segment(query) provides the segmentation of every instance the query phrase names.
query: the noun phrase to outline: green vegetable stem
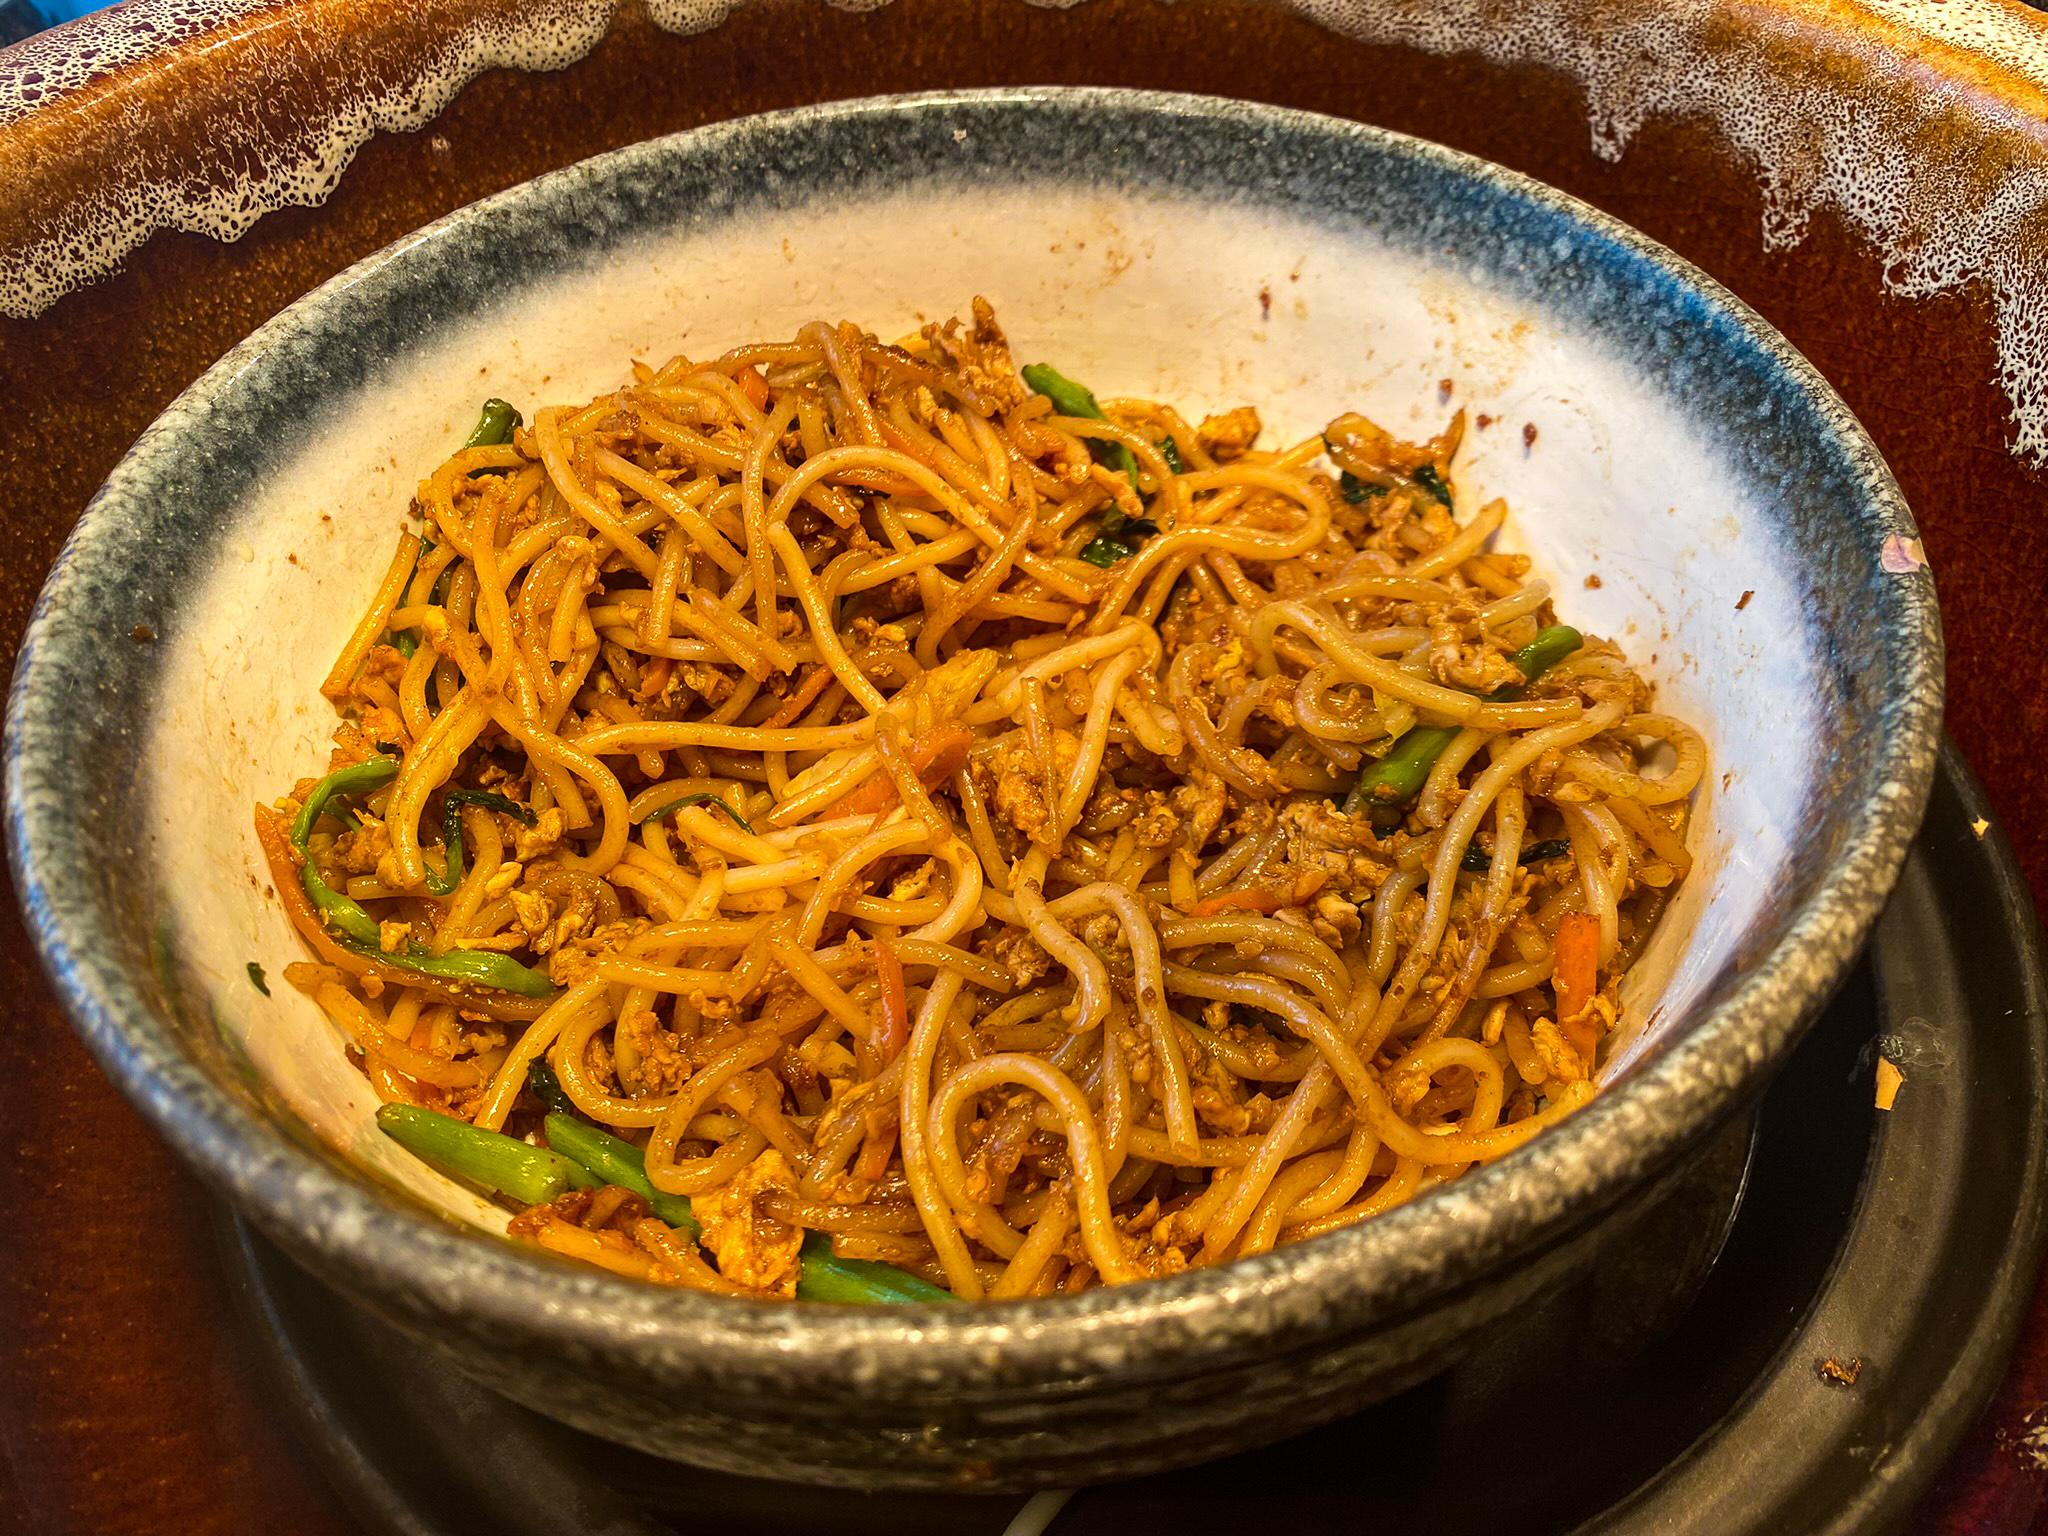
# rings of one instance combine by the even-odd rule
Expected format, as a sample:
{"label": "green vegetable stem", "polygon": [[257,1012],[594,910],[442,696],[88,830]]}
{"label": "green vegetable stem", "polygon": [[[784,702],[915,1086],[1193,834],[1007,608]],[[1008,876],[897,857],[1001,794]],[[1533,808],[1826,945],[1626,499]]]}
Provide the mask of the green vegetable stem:
{"label": "green vegetable stem", "polygon": [[457,787],[445,790],[443,817],[444,871],[438,875],[429,867],[426,877],[427,889],[436,896],[451,895],[463,879],[464,865],[463,833],[460,812],[464,805],[473,805],[511,815],[529,828],[537,824],[534,812],[497,793]]}
{"label": "green vegetable stem", "polygon": [[[417,650],[417,637],[411,629],[393,632],[389,637],[390,642],[405,660],[411,660]],[[412,571],[407,578],[405,591],[409,592],[421,562],[435,549],[432,539],[423,537],[416,552]],[[380,749],[395,752],[396,748],[380,743]],[[442,577],[435,585],[437,592],[447,575],[444,571]]]}
{"label": "green vegetable stem", "polygon": [[522,423],[521,412],[503,399],[491,398],[484,403],[476,426],[463,444],[464,449],[502,445],[511,442],[515,431]]}
{"label": "green vegetable stem", "polygon": [[[1104,421],[1108,419],[1088,388],[1068,378],[1047,363],[1026,365],[1020,372],[1024,382],[1032,391],[1046,397],[1061,415]],[[1134,488],[1138,486],[1139,474],[1135,457],[1124,444],[1111,442],[1091,442],[1090,451],[1097,461],[1126,476]]]}
{"label": "green vegetable stem", "polygon": [[560,1083],[559,1078],[544,1057],[535,1057],[528,1065],[528,1088],[553,1112],[572,1116],[576,1113],[574,1104]]}
{"label": "green vegetable stem", "polygon": [[681,808],[704,803],[715,805],[743,830],[750,835],[755,835],[751,824],[721,798],[708,792],[685,795],[642,814],[636,820],[637,826],[658,820]]}
{"label": "green vegetable stem", "polygon": [[550,1147],[576,1162],[603,1183],[625,1188],[645,1198],[655,1216],[693,1239],[701,1232],[687,1198],[658,1191],[644,1172],[643,1150],[573,1115],[557,1111],[546,1115],[542,1131]]}
{"label": "green vegetable stem", "polygon": [[[396,758],[381,756],[338,770],[322,779],[305,801],[291,827],[290,840],[295,853],[306,856],[309,833],[336,796],[368,793],[389,783],[398,773],[399,764]],[[306,894],[327,925],[346,938],[370,946],[378,945],[380,934],[377,922],[356,902],[328,886],[309,857],[304,860],[302,880]]]}
{"label": "green vegetable stem", "polygon": [[1347,469],[1340,472],[1339,486],[1340,494],[1345,502],[1352,505],[1359,505],[1387,494],[1389,487],[1375,484],[1361,479]]}
{"label": "green vegetable stem", "polygon": [[[1521,850],[1517,862],[1521,867],[1565,856],[1571,852],[1570,841],[1563,839],[1545,839],[1526,846]],[[1461,869],[1467,872],[1485,872],[1492,867],[1492,855],[1475,843],[1470,843],[1461,859]]]}
{"label": "green vegetable stem", "polygon": [[442,980],[538,998],[551,997],[557,989],[545,973],[528,968],[500,953],[475,950],[451,950],[439,955],[412,944],[400,952],[381,953],[375,944],[359,947],[361,952],[390,966]]}
{"label": "green vegetable stem", "polygon": [[378,1109],[375,1119],[380,1130],[408,1151],[454,1175],[528,1205],[543,1204],[574,1188],[596,1188],[601,1182],[569,1157],[422,1107],[387,1102]]}
{"label": "green vegetable stem", "polygon": [[1150,518],[1133,519],[1117,508],[1112,507],[1100,515],[1098,536],[1077,552],[1079,558],[1104,569],[1134,554],[1142,540],[1160,532],[1159,525]]}
{"label": "green vegetable stem", "polygon": [[[946,1301],[955,1299],[950,1293],[893,1266],[872,1261],[845,1259],[832,1254],[829,1236],[814,1232],[805,1239],[800,1255],[797,1297],[806,1300],[882,1304]],[[550,1147],[573,1159],[600,1180],[641,1194],[657,1217],[693,1238],[701,1231],[686,1198],[657,1191],[646,1176],[642,1150],[582,1120],[563,1113],[551,1113],[542,1125]]]}
{"label": "green vegetable stem", "polygon": [[[1553,625],[1542,630],[1512,657],[1513,664],[1524,674],[1525,684],[1532,684],[1553,666],[1581,648],[1584,643],[1583,635],[1571,626]],[[1520,696],[1521,689],[1505,688],[1488,697],[1490,702],[1506,701]]]}
{"label": "green vegetable stem", "polygon": [[1386,831],[1397,823],[1400,811],[1418,795],[1434,763],[1459,732],[1459,727],[1415,727],[1404,734],[1386,756],[1366,766],[1346,803],[1347,810],[1366,809],[1375,825]]}
{"label": "green vegetable stem", "polygon": [[[544,999],[556,991],[551,980],[543,973],[528,968],[500,953],[476,950],[453,950],[437,955],[409,941],[401,951],[384,952],[378,922],[357,902],[327,885],[306,850],[312,828],[337,796],[368,793],[389,783],[399,773],[398,759],[381,755],[336,771],[318,782],[289,829],[291,846],[303,861],[302,882],[308,898],[341,945],[387,966],[443,980]],[[459,833],[451,855],[460,865]]]}
{"label": "green vegetable stem", "polygon": [[952,1294],[918,1277],[886,1263],[837,1257],[832,1251],[830,1237],[819,1231],[808,1234],[801,1249],[797,1297],[804,1300],[869,1304],[903,1304],[956,1301]]}
{"label": "green vegetable stem", "polygon": [[[1365,767],[1344,806],[1348,813],[1369,812],[1375,826],[1386,831],[1398,823],[1400,813],[1420,791],[1437,759],[1458,733],[1458,727],[1417,727],[1405,733],[1386,756]],[[1527,684],[1533,684],[1551,667],[1583,646],[1583,636],[1571,626],[1555,625],[1544,629],[1511,657]],[[1508,702],[1520,697],[1523,688],[1510,686],[1486,695],[1486,703]]]}
{"label": "green vegetable stem", "polygon": [[1417,485],[1445,508],[1450,508],[1453,504],[1450,488],[1433,464],[1424,464],[1416,469],[1411,477]]}

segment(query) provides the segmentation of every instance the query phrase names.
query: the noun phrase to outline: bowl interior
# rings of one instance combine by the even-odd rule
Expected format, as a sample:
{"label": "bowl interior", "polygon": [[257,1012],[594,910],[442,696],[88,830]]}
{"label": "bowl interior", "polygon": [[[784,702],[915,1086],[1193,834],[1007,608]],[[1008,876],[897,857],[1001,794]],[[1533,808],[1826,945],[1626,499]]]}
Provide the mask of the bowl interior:
{"label": "bowl interior", "polygon": [[1693,1035],[1787,934],[1888,795],[1914,820],[1925,781],[1898,710],[1938,711],[1938,645],[1925,573],[1885,571],[1879,546],[1913,532],[1881,466],[1832,396],[1752,317],[1676,263],[1563,199],[1428,146],[1286,113],[1089,93],[922,100],[790,114],[625,150],[454,215],[314,293],[194,386],[111,480],[59,573],[24,665],[24,691],[77,683],[58,657],[83,654],[105,684],[69,728],[79,823],[96,813],[97,835],[59,845],[16,812],[18,859],[64,866],[92,912],[58,920],[100,935],[115,970],[214,1080],[295,1136],[307,1134],[467,1222],[501,1228],[504,1214],[391,1148],[369,1121],[377,1100],[322,1014],[278,977],[303,950],[269,891],[250,813],[323,765],[333,718],[317,687],[383,570],[417,481],[460,442],[487,395],[532,406],[583,399],[627,380],[630,364],[788,335],[804,321],[850,319],[889,338],[990,298],[1021,362],[1051,360],[1102,394],[1162,397],[1189,416],[1254,403],[1272,443],[1299,440],[1345,409],[1418,439],[1469,413],[1457,474],[1462,516],[1496,496],[1512,506],[1500,545],[1530,553],[1566,621],[1621,642],[1657,687],[1656,705],[1701,727],[1713,754],[1688,838],[1697,862],[1624,991],[1626,1034],[1607,1075],[1624,1086]]}

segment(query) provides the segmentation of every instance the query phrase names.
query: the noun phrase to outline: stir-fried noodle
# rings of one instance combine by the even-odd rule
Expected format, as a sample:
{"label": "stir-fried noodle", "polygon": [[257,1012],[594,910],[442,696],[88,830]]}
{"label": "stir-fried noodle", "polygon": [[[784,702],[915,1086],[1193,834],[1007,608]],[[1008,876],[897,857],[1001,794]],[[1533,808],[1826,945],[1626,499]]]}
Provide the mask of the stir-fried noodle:
{"label": "stir-fried noodle", "polygon": [[1255,1253],[1373,1215],[1513,1149],[1586,1102],[1623,972],[1688,864],[1684,823],[1705,750],[1610,645],[1561,627],[1524,557],[1488,552],[1506,507],[1454,508],[1448,468],[1465,423],[1411,445],[1350,414],[1305,441],[1262,449],[1249,407],[1191,425],[1163,402],[1094,398],[1047,368],[1018,374],[986,304],[897,345],[824,323],[702,363],[679,357],[583,407],[547,406],[515,431],[506,407],[419,487],[418,514],[324,690],[343,714],[330,774],[256,817],[281,893],[320,960],[288,971],[351,1040],[400,1140],[523,1207],[514,1234],[633,1277],[732,1294],[858,1297],[866,1279],[907,1271],[966,1299],[1066,1293]]}

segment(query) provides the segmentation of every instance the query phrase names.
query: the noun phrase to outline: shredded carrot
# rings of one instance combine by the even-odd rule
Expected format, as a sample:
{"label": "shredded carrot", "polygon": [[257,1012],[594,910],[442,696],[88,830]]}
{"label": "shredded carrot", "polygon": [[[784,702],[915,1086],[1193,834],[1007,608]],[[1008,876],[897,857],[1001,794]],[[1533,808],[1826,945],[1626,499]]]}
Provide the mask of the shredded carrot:
{"label": "shredded carrot", "polygon": [[963,727],[949,727],[936,733],[927,744],[926,756],[911,758],[922,782],[929,788],[947,781],[967,763],[973,740],[972,733]]}
{"label": "shredded carrot", "polygon": [[875,965],[877,977],[881,984],[878,1025],[870,1039],[870,1046],[883,1064],[892,1059],[908,1040],[909,1026],[906,985],[900,960],[890,944],[878,941],[875,947]]}
{"label": "shredded carrot", "polygon": [[872,1182],[881,1179],[886,1172],[897,1141],[898,1127],[893,1123],[870,1131],[852,1168],[854,1177]]}
{"label": "shredded carrot", "polygon": [[[908,746],[904,755],[927,790],[947,781],[967,760],[973,741],[972,733],[962,726],[937,727]],[[822,813],[822,820],[887,812],[900,802],[895,783],[887,774],[880,771],[842,797]]]}
{"label": "shredded carrot", "polygon": [[1599,1033],[1591,1014],[1570,1019],[1560,1026],[1562,1036],[1584,1063],[1589,1077],[1592,1073],[1598,1052]]}
{"label": "shredded carrot", "polygon": [[1191,917],[1213,916],[1226,911],[1244,909],[1270,915],[1282,909],[1287,903],[1286,894],[1273,889],[1261,888],[1223,892],[1197,901],[1188,911]]}
{"label": "shredded carrot", "polygon": [[1574,1017],[1583,1010],[1596,989],[1600,928],[1598,919],[1588,914],[1572,913],[1560,918],[1555,943],[1554,983],[1560,1020]]}
{"label": "shredded carrot", "polygon": [[781,729],[797,719],[819,696],[833,677],[829,667],[820,664],[813,667],[803,681],[785,700],[772,715],[762,722],[761,729]]}
{"label": "shredded carrot", "polygon": [[769,395],[765,381],[756,367],[748,366],[737,371],[733,376],[735,382],[757,410],[765,410],[769,403]]}
{"label": "shredded carrot", "polygon": [[1312,871],[1304,874],[1288,886],[1250,888],[1223,892],[1197,901],[1189,910],[1190,917],[1207,917],[1227,911],[1243,909],[1271,915],[1288,907],[1304,905],[1327,881],[1326,872]]}
{"label": "shredded carrot", "polygon": [[644,703],[656,699],[666,688],[673,669],[673,661],[667,657],[657,657],[642,671],[640,686],[634,690],[634,697]]}
{"label": "shredded carrot", "polygon": [[1557,932],[1553,978],[1559,1027],[1573,1047],[1591,1066],[1593,1050],[1597,1047],[1597,1034],[1589,1020],[1582,1018],[1596,990],[1600,937],[1599,919],[1585,913],[1571,913],[1560,919]]}

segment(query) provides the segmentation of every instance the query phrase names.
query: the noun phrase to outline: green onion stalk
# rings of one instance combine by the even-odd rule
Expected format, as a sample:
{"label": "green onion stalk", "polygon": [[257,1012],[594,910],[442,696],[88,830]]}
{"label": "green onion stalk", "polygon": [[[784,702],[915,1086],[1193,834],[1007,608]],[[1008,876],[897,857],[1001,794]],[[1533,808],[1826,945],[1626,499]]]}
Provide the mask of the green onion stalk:
{"label": "green onion stalk", "polygon": [[[524,966],[505,955],[488,951],[456,949],[438,955],[408,940],[397,950],[384,949],[380,925],[358,902],[327,885],[308,853],[308,839],[314,825],[337,797],[365,795],[390,783],[400,770],[396,757],[377,756],[327,775],[314,787],[290,827],[290,844],[302,861],[302,883],[308,899],[337,942],[352,951],[395,968],[446,981],[536,998],[552,997],[556,989],[547,974]],[[459,860],[459,844],[451,853]]]}
{"label": "green onion stalk", "polygon": [[[954,1300],[950,1293],[890,1264],[836,1257],[827,1234],[810,1232],[800,1250],[796,1297],[804,1300],[892,1304]],[[655,1216],[692,1238],[701,1232],[687,1198],[656,1190],[646,1175],[642,1149],[571,1115],[557,1112],[547,1115],[542,1129],[550,1147],[565,1154],[604,1182],[626,1188],[646,1199]]]}
{"label": "green onion stalk", "polygon": [[[548,1114],[543,1125],[545,1148],[423,1107],[394,1103],[381,1106],[375,1118],[380,1130],[406,1150],[457,1178],[527,1206],[546,1204],[571,1190],[616,1186],[641,1196],[655,1216],[691,1240],[702,1234],[688,1200],[656,1189],[647,1178],[641,1149],[561,1109]],[[953,1301],[951,1294],[893,1265],[836,1257],[827,1234],[810,1233],[799,1250],[798,1299],[871,1305]],[[561,1093],[550,1071],[544,1080]]]}
{"label": "green onion stalk", "polygon": [[462,445],[465,450],[481,447],[505,445],[513,440],[514,433],[522,423],[522,416],[518,409],[502,399],[492,398],[484,402],[477,425]]}
{"label": "green onion stalk", "polygon": [[[1098,535],[1077,551],[1078,558],[1104,569],[1132,556],[1143,539],[1159,532],[1158,524],[1149,518],[1132,518],[1117,508],[1102,515]],[[1028,365],[1020,371],[1027,387],[1050,400],[1060,415],[1107,421],[1091,390],[1044,363]],[[1135,491],[1140,484],[1137,460],[1125,444],[1092,442],[1089,447],[1096,461],[1126,476]],[[1169,436],[1157,445],[1171,472],[1180,473],[1183,467],[1176,447]]]}
{"label": "green onion stalk", "polygon": [[[1420,791],[1432,767],[1462,727],[1416,727],[1403,734],[1386,756],[1365,767],[1343,808],[1352,815],[1364,810],[1380,830],[1391,830]],[[1485,696],[1488,703],[1508,702],[1521,697],[1524,687],[1537,681],[1551,667],[1582,647],[1584,642],[1579,630],[1556,624],[1541,631],[1511,659],[1524,678],[1523,687],[1507,686]]]}

